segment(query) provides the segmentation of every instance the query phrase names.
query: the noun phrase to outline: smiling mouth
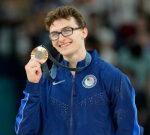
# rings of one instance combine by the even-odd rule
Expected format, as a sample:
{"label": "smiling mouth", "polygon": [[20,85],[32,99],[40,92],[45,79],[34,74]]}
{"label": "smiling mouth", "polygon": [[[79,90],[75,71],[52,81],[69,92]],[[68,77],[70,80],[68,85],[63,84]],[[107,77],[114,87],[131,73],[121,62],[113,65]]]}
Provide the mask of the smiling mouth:
{"label": "smiling mouth", "polygon": [[72,42],[70,42],[63,44],[59,45],[60,48],[64,48],[70,46]]}

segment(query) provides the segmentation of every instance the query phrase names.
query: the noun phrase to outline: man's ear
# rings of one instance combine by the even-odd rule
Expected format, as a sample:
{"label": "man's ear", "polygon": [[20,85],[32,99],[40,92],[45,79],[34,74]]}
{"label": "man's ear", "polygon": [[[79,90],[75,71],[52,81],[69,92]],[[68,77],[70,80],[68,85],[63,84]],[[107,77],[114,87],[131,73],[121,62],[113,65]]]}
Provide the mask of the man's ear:
{"label": "man's ear", "polygon": [[88,30],[85,26],[82,31],[82,35],[84,39],[87,37],[88,33]]}

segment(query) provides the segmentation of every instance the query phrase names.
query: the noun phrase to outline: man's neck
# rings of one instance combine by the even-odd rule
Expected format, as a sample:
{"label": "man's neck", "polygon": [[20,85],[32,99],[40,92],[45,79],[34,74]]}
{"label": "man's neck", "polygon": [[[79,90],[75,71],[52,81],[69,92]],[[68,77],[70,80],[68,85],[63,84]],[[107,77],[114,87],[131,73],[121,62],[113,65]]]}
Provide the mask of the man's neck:
{"label": "man's neck", "polygon": [[[78,62],[84,60],[86,56],[86,50],[85,49],[81,50],[78,50],[80,51],[69,56],[63,56],[65,60],[69,62],[69,67],[72,68],[76,68]],[[75,74],[75,71],[71,71],[71,73],[73,76],[74,78]]]}
{"label": "man's neck", "polygon": [[82,51],[80,53],[76,53],[70,56],[64,56],[64,59],[69,62],[69,67],[72,68],[76,68],[78,62],[84,60],[86,56],[86,50]]}

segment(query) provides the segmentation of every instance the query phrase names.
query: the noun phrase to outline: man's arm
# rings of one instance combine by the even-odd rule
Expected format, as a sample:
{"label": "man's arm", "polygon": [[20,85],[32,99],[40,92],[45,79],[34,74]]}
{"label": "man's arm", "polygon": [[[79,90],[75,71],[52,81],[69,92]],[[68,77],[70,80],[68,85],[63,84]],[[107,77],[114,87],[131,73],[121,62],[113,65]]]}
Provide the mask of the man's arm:
{"label": "man's arm", "polygon": [[23,93],[24,93],[25,96],[24,99],[21,100],[21,104],[18,115],[17,115],[16,119],[15,130],[16,134],[23,135],[28,135],[39,134],[40,127],[41,121],[40,115],[41,111],[40,98],[40,80],[42,76],[41,66],[42,62],[39,60],[35,58],[31,58],[25,67],[26,72],[28,81],[26,87],[26,88]]}
{"label": "man's arm", "polygon": [[[113,88],[112,93],[111,99],[113,111],[113,118],[116,125],[116,135],[142,135],[143,133],[142,129],[139,125],[137,119],[137,111],[135,103],[135,93],[134,89],[131,85],[130,81],[129,80],[126,76],[121,74],[120,77],[112,88]],[[119,82],[119,84],[116,83]],[[114,86],[117,85],[119,86]]]}
{"label": "man's arm", "polygon": [[31,135],[36,134],[38,135],[40,130],[41,122],[40,113],[41,115],[40,100],[39,83],[35,83],[27,82],[27,86],[25,90],[23,92],[25,96],[24,99],[21,100],[21,105],[19,111],[19,112],[16,118],[15,129],[16,134],[21,135]]}

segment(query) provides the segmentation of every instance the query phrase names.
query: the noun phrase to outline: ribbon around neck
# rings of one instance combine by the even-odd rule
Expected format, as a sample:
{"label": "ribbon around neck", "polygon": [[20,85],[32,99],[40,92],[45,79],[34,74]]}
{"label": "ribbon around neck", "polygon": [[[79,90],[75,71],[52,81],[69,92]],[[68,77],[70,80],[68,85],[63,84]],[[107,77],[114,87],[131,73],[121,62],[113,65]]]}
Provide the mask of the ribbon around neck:
{"label": "ribbon around neck", "polygon": [[50,71],[49,71],[48,67],[47,62],[43,63],[42,65],[42,69],[45,75],[45,76],[48,80],[53,79],[55,79],[57,74],[57,70],[58,66],[68,70],[70,71],[74,71],[79,72],[83,70],[91,63],[92,59],[91,55],[87,52],[86,51],[85,65],[81,67],[71,68],[62,64],[59,62],[60,56],[60,54],[57,55],[56,60],[44,45],[41,45],[41,47],[44,47],[48,52],[48,57],[53,63],[53,64]]}

